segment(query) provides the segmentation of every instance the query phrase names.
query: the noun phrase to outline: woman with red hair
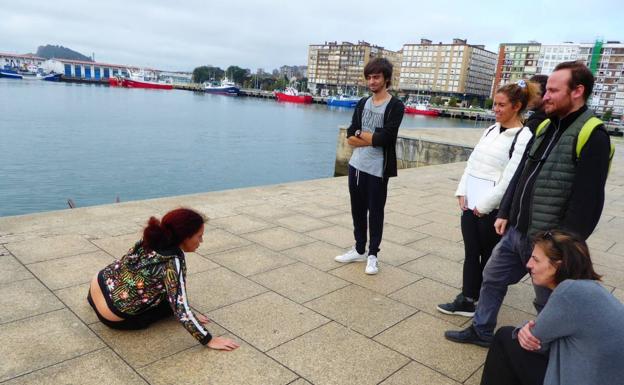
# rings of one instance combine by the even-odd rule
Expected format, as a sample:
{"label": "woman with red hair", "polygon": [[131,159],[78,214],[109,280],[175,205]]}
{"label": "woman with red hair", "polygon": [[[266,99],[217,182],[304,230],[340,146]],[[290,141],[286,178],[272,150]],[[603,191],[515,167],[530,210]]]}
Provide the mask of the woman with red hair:
{"label": "woman with red hair", "polygon": [[184,252],[194,252],[203,240],[205,218],[193,210],[181,208],[168,212],[160,221],[154,217],[150,218],[141,238],[123,257],[104,268],[92,279],[87,299],[101,322],[111,328],[122,330],[135,330],[147,328],[153,322],[174,315],[199,342],[213,349],[230,351],[240,346],[234,341],[223,337],[212,337],[205,326],[210,320],[203,315],[194,313],[189,306],[186,290],[186,266]]}

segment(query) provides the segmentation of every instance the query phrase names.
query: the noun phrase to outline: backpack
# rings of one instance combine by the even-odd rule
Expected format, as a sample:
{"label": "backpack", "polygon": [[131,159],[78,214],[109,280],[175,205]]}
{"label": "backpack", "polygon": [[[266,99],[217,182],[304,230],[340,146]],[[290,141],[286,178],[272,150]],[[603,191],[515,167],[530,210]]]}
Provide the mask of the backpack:
{"label": "backpack", "polygon": [[[575,154],[577,161],[580,157],[581,151],[586,143],[593,132],[598,126],[603,125],[602,121],[596,117],[592,117],[586,121],[580,131],[577,137],[576,148]],[[535,137],[538,137],[542,132],[550,123],[550,119],[546,119],[540,123],[536,129]],[[608,170],[610,171],[611,165],[615,150],[615,146],[613,142],[610,142],[610,149]]]}

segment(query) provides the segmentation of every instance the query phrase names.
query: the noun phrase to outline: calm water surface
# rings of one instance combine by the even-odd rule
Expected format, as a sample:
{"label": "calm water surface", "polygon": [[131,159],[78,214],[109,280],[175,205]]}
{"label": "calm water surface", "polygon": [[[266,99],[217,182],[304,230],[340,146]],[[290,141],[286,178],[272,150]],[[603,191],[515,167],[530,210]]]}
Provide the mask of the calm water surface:
{"label": "calm water surface", "polygon": [[[303,105],[280,103],[268,99],[236,98],[177,90],[169,91],[113,88],[102,86],[61,83],[33,82],[0,79],[0,216],[13,215],[67,208],[67,199],[72,198],[79,207],[114,202],[116,196],[126,201],[327,177],[333,176],[338,126],[350,123],[352,110],[318,105]],[[448,119],[435,119],[418,116],[405,116],[401,128],[472,127],[471,123]]]}

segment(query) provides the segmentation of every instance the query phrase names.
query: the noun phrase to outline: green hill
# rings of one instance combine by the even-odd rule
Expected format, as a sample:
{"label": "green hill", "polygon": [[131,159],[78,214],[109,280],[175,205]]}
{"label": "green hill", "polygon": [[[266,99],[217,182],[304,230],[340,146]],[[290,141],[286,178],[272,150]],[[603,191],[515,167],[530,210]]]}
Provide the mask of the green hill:
{"label": "green hill", "polygon": [[62,46],[48,45],[43,46],[39,46],[37,50],[36,55],[37,56],[49,59],[54,58],[74,60],[93,61],[91,58],[80,53],[72,50],[68,48]]}

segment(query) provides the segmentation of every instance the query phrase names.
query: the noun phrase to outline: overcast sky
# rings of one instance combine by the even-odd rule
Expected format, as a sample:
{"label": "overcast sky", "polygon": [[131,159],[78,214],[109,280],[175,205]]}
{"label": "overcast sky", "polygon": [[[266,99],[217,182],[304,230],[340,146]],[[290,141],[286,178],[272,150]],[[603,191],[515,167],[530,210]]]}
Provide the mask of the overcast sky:
{"label": "overcast sky", "polygon": [[95,54],[96,61],[117,64],[137,65],[169,70],[191,70],[200,65],[212,64],[222,67],[237,65],[254,71],[259,68],[269,71],[282,65],[307,65],[307,45],[335,41],[364,41],[397,51],[406,43],[418,43],[423,36],[435,42],[450,42],[453,37],[467,38],[469,44],[485,44],[487,49],[497,52],[498,43],[534,40],[548,45],[565,41],[590,42],[598,38],[624,41],[624,8],[622,0],[510,1],[393,1],[361,1],[232,0],[228,1],[200,0],[173,1],[169,0],[106,0],[97,2],[81,0],[27,0],[7,1],[0,10],[0,52],[23,53],[35,52],[38,46],[47,44],[62,45],[87,55]]}

